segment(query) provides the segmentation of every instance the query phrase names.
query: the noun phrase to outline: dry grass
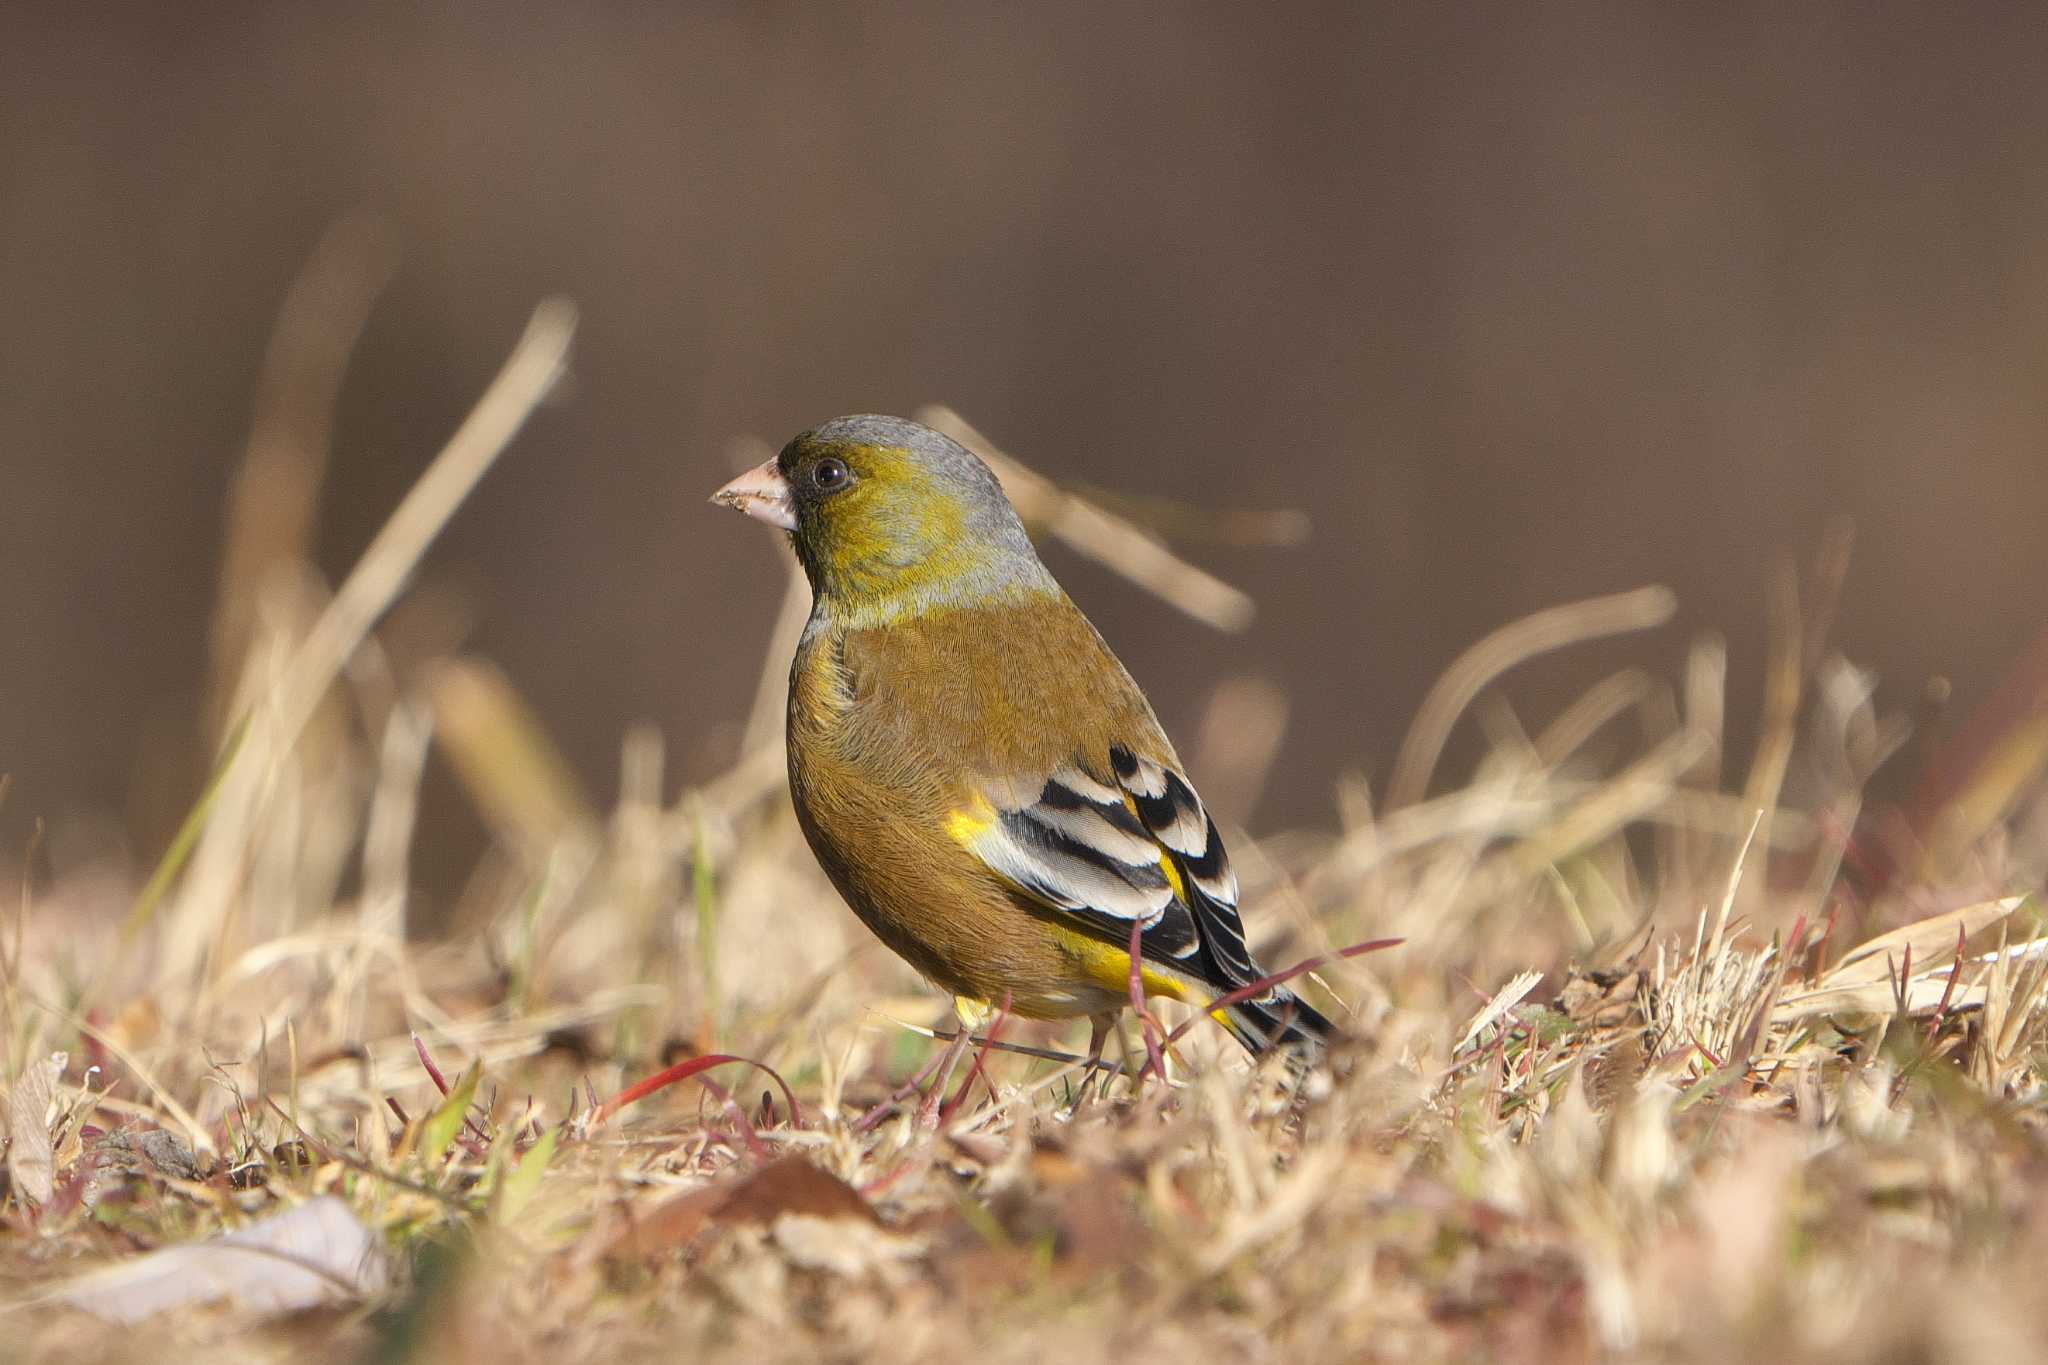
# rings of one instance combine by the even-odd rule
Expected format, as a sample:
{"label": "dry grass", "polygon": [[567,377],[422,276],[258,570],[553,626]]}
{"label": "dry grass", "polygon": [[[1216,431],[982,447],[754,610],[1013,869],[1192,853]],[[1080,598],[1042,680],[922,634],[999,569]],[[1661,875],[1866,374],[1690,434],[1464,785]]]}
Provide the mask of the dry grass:
{"label": "dry grass", "polygon": [[[989,1048],[956,1076],[939,1133],[919,1132],[906,1105],[940,1008],[851,920],[805,853],[782,792],[777,690],[801,593],[770,646],[747,750],[728,775],[667,801],[659,736],[630,734],[608,811],[581,794],[509,683],[480,659],[395,659],[376,627],[436,529],[553,378],[573,319],[545,310],[490,398],[346,583],[329,598],[307,583],[301,543],[235,543],[221,627],[225,729],[219,772],[157,878],[137,889],[83,876],[36,890],[4,937],[10,1124],[4,1265],[18,1358],[493,1360],[750,1359],[1976,1359],[2048,1349],[2033,1290],[2048,1273],[2042,1111],[2048,953],[2031,904],[2048,859],[2039,690],[1945,766],[1910,819],[1859,822],[1862,786],[1905,736],[1824,640],[1835,561],[1781,587],[1765,739],[1744,773],[1722,751],[1724,657],[1705,641],[1675,684],[1630,671],[1535,726],[1487,692],[1489,680],[1536,652],[1661,620],[1670,604],[1655,590],[1550,611],[1474,647],[1425,710],[1384,807],[1358,782],[1338,794],[1337,832],[1232,838],[1264,958],[1282,963],[1376,936],[1403,944],[1323,971],[1351,1038],[1304,1080],[1251,1066],[1212,1028],[1187,1035],[1166,1083],[1118,1078],[1091,1094],[1070,1062]],[[333,1194],[374,1233],[383,1281],[283,1318],[216,1303],[110,1326],[129,1287],[83,1273],[240,1227]],[[446,944],[408,935],[407,876],[416,788],[429,744],[440,743],[499,838]],[[1250,605],[1109,513],[1036,481],[1025,501],[1140,586],[1223,628]],[[1255,787],[1284,726],[1284,696],[1242,687],[1220,695],[1193,765]],[[1478,723],[1493,743],[1473,782],[1451,790],[1431,771],[1449,729]],[[1059,1054],[1075,1032],[998,1020],[1001,1041]],[[730,1054],[667,1085],[636,1096],[627,1087],[678,1063]],[[262,468],[293,488],[292,450],[271,441]]]}

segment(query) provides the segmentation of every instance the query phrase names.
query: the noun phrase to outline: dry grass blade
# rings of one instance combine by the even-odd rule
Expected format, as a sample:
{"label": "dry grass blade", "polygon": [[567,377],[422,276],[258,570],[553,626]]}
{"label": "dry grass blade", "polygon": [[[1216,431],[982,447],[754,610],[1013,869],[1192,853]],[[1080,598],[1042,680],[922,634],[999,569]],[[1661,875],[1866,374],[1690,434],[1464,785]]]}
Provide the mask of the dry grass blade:
{"label": "dry grass blade", "polygon": [[[1995,995],[1992,973],[1994,964],[2019,962],[2035,966],[2048,959],[2048,938],[2038,938],[1957,962],[1923,966],[1917,959],[1893,961],[1891,973],[1877,980],[1828,984],[1786,995],[1776,1004],[1775,1017],[1782,1022],[1827,1015],[1870,1016],[1898,1013],[1911,1017],[1944,1017],[1953,1012],[1983,1008]],[[1999,1018],[2023,1017],[2031,1010],[2024,991],[2016,991],[2020,1004]]]}
{"label": "dry grass blade", "polygon": [[1401,748],[1388,789],[1386,807],[1391,810],[1414,805],[1424,798],[1438,759],[1456,721],[1486,685],[1512,667],[1535,656],[1602,637],[1654,628],[1670,619],[1676,608],[1676,597],[1665,587],[1651,586],[1624,593],[1573,603],[1540,611],[1497,630],[1459,655],[1427,696]]}
{"label": "dry grass blade", "polygon": [[1871,939],[1847,951],[1816,985],[1825,988],[1859,985],[1885,980],[1895,970],[1893,963],[1908,958],[1930,970],[1953,958],[1959,936],[1969,939],[2008,918],[2025,903],[2025,897],[2012,897],[1971,905],[1921,919]]}
{"label": "dry grass blade", "polygon": [[254,631],[257,596],[268,578],[312,559],[311,546],[320,490],[326,474],[332,413],[348,360],[376,301],[397,266],[397,245],[385,223],[361,211],[342,218],[322,238],[282,305],[267,349],[247,449],[231,493],[217,609],[212,638],[213,692],[208,706],[217,730],[226,723],[237,670],[247,655]]}
{"label": "dry grass blade", "polygon": [[1657,682],[1644,670],[1629,668],[1607,678],[1575,699],[1536,739],[1534,746],[1538,761],[1547,766],[1556,766],[1581,748],[1605,726],[1630,710],[1644,707],[1657,692]]}
{"label": "dry grass blade", "polygon": [[305,641],[284,684],[269,743],[278,748],[288,747],[346,660],[363,641],[374,622],[389,608],[433,540],[552,388],[563,371],[576,325],[576,308],[565,299],[549,299],[537,308],[510,356],[474,408],[375,537]]}
{"label": "dry grass blade", "polygon": [[1757,749],[1744,790],[1744,801],[1752,808],[1765,813],[1764,833],[1768,847],[1768,814],[1776,809],[1792,751],[1802,690],[1804,650],[1797,585],[1793,569],[1787,562],[1771,577],[1770,610],[1770,651],[1765,674],[1763,712]]}
{"label": "dry grass blade", "polygon": [[1953,754],[1944,754],[1932,778],[1940,791],[1938,813],[1925,831],[1930,869],[1952,865],[2022,802],[2048,768],[2048,630],[2044,630],[1986,704],[1972,717]]}
{"label": "dry grass blade", "polygon": [[1616,777],[1576,801],[1509,854],[1513,864],[1526,874],[1540,870],[1603,840],[1617,830],[1644,817],[1671,798],[1680,780],[1712,747],[1705,734],[1687,731],[1671,736]]}
{"label": "dry grass blade", "polygon": [[1529,970],[1514,977],[1481,1008],[1466,1026],[1452,1050],[1453,1055],[1460,1053],[1475,1042],[1486,1029],[1507,1016],[1543,979],[1544,973]]}
{"label": "dry grass blade", "polygon": [[230,926],[214,909],[233,900],[232,889],[245,872],[250,834],[274,805],[281,766],[339,673],[404,587],[429,545],[556,382],[563,369],[576,323],[575,308],[565,300],[551,299],[539,305],[509,358],[472,411],[384,525],[302,641],[280,642],[269,668],[253,672],[243,692],[251,707],[234,756],[208,798],[213,804],[163,955],[164,969],[174,973],[218,950]]}
{"label": "dry grass blade", "polygon": [[507,847],[518,849],[537,861],[564,839],[590,839],[598,825],[597,815],[571,767],[537,717],[498,668],[480,660],[459,658],[441,662],[428,669],[424,690],[433,708],[436,732],[462,780],[489,825]]}
{"label": "dry grass blade", "polygon": [[1742,880],[1746,863],[1765,820],[1760,810],[1753,820],[1750,830],[1732,862],[1726,889],[1717,909],[1711,934],[1705,945],[1703,960],[1710,960],[1720,957],[1727,927]]}
{"label": "dry grass blade", "polygon": [[798,563],[792,558],[786,577],[783,597],[764,657],[765,663],[742,737],[741,752],[751,753],[765,748],[780,753],[787,702],[788,660],[793,656],[807,620],[811,601],[809,586]]}

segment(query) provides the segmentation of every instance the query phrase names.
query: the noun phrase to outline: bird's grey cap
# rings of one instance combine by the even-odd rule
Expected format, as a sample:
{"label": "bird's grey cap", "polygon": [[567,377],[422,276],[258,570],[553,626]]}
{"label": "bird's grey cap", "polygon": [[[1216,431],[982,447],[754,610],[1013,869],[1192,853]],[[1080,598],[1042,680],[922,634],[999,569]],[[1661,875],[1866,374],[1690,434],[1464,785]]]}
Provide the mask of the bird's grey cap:
{"label": "bird's grey cap", "polygon": [[888,415],[860,414],[834,418],[799,436],[794,444],[855,444],[910,451],[931,473],[1001,493],[1000,483],[985,463],[975,454],[949,436],[909,419]]}

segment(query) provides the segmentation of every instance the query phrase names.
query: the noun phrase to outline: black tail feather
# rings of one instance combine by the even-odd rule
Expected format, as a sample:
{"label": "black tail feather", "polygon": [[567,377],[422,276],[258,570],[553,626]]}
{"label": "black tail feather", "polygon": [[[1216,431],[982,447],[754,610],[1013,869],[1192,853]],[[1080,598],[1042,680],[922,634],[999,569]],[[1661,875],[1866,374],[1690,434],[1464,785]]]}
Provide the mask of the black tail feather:
{"label": "black tail feather", "polygon": [[1276,1047],[1289,1048],[1308,1053],[1318,1053],[1334,1037],[1335,1027],[1328,1019],[1284,987],[1276,987],[1269,995],[1237,1003],[1226,1008],[1231,1033],[1254,1055],[1262,1055]]}

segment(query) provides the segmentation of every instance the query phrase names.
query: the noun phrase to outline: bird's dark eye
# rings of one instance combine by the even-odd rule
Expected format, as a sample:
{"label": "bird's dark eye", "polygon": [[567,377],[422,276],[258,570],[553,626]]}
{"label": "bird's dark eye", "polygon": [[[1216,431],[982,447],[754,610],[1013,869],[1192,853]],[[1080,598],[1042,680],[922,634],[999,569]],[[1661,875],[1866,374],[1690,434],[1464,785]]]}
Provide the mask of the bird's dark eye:
{"label": "bird's dark eye", "polygon": [[850,477],[850,471],[843,461],[835,457],[828,457],[821,460],[813,467],[812,480],[815,487],[824,492],[835,491],[846,484]]}

